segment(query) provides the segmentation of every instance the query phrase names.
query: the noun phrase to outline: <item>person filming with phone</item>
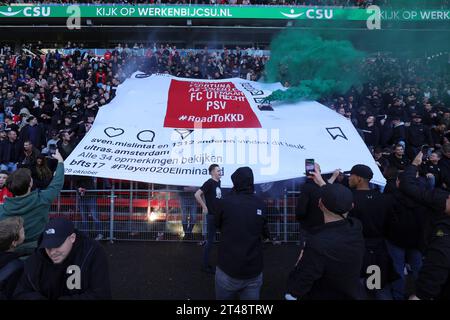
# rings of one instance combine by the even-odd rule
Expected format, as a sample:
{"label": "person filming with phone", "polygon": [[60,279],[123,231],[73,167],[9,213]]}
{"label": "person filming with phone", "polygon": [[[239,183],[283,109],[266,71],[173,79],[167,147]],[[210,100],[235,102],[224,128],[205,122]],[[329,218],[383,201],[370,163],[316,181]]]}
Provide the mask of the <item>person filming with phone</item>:
{"label": "person filming with phone", "polygon": [[56,198],[63,187],[64,179],[64,161],[58,150],[53,157],[59,162],[54,176],[47,189],[41,190],[36,190],[32,191],[33,185],[33,181],[30,169],[23,168],[19,169],[11,174],[7,179],[6,185],[8,189],[14,196],[6,198],[4,203],[0,207],[0,220],[12,216],[19,216],[24,219],[25,239],[24,243],[16,249],[16,251],[31,254],[37,246],[37,241],[39,236],[44,230],[45,225],[49,219],[48,215],[51,205]]}
{"label": "person filming with phone", "polygon": [[323,215],[323,225],[317,227],[312,230],[306,239],[306,243],[299,255],[293,271],[289,275],[287,288],[285,296],[285,300],[325,300],[360,299],[360,285],[359,278],[364,256],[364,241],[361,224],[357,219],[348,217],[349,212],[353,207],[353,196],[351,190],[340,184],[327,184],[321,176],[319,167],[316,163],[314,171],[308,171],[308,165],[306,171],[320,189],[319,207]]}
{"label": "person filming with phone", "polygon": [[[307,232],[312,228],[323,225],[324,221],[323,214],[318,205],[321,194],[321,188],[311,179],[307,179],[300,189],[300,194],[297,200],[296,210],[295,212],[297,221],[299,222],[302,233]],[[305,173],[310,178],[313,171],[314,173],[315,167],[314,159],[305,159]],[[340,173],[339,168],[332,173],[328,180],[328,183],[333,183]]]}

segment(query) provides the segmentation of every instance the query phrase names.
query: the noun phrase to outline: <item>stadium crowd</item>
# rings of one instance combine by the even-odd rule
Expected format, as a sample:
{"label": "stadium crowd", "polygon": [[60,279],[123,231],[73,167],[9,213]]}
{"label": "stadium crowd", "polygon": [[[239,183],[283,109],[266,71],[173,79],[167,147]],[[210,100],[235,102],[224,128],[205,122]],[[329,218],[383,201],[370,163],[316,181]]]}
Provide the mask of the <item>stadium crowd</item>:
{"label": "stadium crowd", "polygon": [[[261,50],[253,50],[251,55],[248,50],[238,48],[220,53],[205,51],[190,52],[182,57],[175,46],[167,45],[154,46],[146,50],[144,56],[138,56],[131,46],[118,44],[116,48],[109,50],[101,57],[96,57],[85,50],[73,49],[71,54],[65,55],[54,49],[43,56],[25,54],[13,55],[10,46],[4,45],[0,50],[0,77],[1,81],[0,114],[2,128],[0,154],[2,169],[12,173],[17,167],[26,167],[34,172],[38,161],[44,165],[48,161],[41,155],[48,156],[58,147],[64,159],[68,156],[75,146],[90,128],[99,109],[114,98],[117,86],[138,69],[150,73],[168,73],[181,77],[201,79],[217,79],[235,77],[240,77],[255,81],[260,79],[268,56],[263,56]],[[30,45],[23,48],[32,49]],[[68,44],[66,48],[74,45]]]}
{"label": "stadium crowd", "polygon": [[[450,80],[447,73],[435,69],[440,60],[449,58],[441,54],[429,58],[399,59],[392,55],[380,54],[366,60],[359,71],[367,74],[369,80],[361,88],[353,88],[345,95],[325,98],[321,101],[355,124],[388,182],[385,188],[378,189],[369,184],[374,173],[365,164],[354,164],[349,177],[336,171],[325,183],[318,166],[300,192],[296,212],[302,231],[302,253],[290,277],[286,299],[310,298],[315,299],[355,298],[406,299],[411,292],[405,290],[405,274],[409,272],[416,281],[415,299],[449,298],[450,251],[448,243],[450,202]],[[68,44],[71,54],[64,54],[59,50],[51,50],[42,56],[29,53],[37,46],[28,46],[16,56],[9,45],[0,46],[0,114],[2,125],[0,133],[1,197],[0,216],[8,216],[7,222],[0,222],[0,264],[2,268],[17,258],[16,248],[40,249],[34,252],[25,264],[25,275],[13,280],[18,289],[8,288],[6,296],[26,299],[59,298],[110,298],[110,290],[107,280],[107,263],[97,243],[75,230],[71,222],[63,219],[52,220],[45,226],[45,213],[63,185],[63,162],[91,127],[99,109],[114,98],[117,86],[137,70],[149,73],[166,73],[182,77],[198,79],[216,79],[239,77],[254,81],[264,78],[264,67],[269,58],[259,49],[240,48],[220,50],[199,50],[181,55],[175,45],[155,45],[145,49],[145,55],[136,55],[134,47],[120,44],[98,57],[76,45]],[[266,224],[257,217],[254,223],[262,228],[246,230],[236,214],[231,224],[251,233],[246,238],[258,261],[251,265],[235,265],[242,258],[220,257],[215,283],[242,280],[236,290],[251,283],[262,284],[261,245],[253,245],[261,231],[268,239]],[[209,169],[214,181],[207,182],[201,189],[207,201],[201,203],[204,212],[218,216],[234,212],[235,205],[245,200],[257,211],[262,204],[249,196],[254,190],[252,173],[246,168],[233,175],[237,196],[228,202],[223,212],[210,204],[206,193],[220,190],[220,175],[218,167]],[[62,261],[66,264],[90,261],[82,276],[92,282],[85,291],[68,291],[59,284],[62,272],[57,266]],[[368,277],[366,271],[370,265],[379,265],[383,271],[380,287],[368,292],[357,288],[354,281],[365,283]],[[227,246],[242,246],[235,242],[235,231],[227,225],[228,219],[215,223],[225,235]],[[81,197],[88,188],[94,189],[92,178],[78,178],[75,183]],[[17,219],[13,213],[29,207],[23,219]],[[222,286],[217,297],[230,297]],[[208,273],[215,273],[205,257],[205,267]],[[357,246],[348,247],[348,241],[356,241]],[[329,266],[334,272],[331,276],[325,272]],[[222,254],[234,255],[222,247]],[[352,258],[343,253],[344,249],[352,253]],[[242,281],[246,277],[254,277],[253,281]],[[352,260],[352,268],[343,267]],[[41,277],[32,270],[42,270]],[[252,297],[260,297],[253,289]],[[238,270],[248,270],[244,276]],[[88,252],[99,251],[95,256]],[[257,215],[264,216],[262,209]]]}

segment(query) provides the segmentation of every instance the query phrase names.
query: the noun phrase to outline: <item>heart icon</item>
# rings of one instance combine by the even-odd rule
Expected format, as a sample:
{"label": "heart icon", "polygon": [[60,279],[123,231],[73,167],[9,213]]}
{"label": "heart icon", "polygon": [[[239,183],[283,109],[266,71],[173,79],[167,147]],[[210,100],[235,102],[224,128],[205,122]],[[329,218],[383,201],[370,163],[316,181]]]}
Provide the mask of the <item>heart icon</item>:
{"label": "heart icon", "polygon": [[123,134],[124,132],[124,130],[120,128],[109,127],[105,129],[104,132],[107,136],[111,138],[119,136]]}

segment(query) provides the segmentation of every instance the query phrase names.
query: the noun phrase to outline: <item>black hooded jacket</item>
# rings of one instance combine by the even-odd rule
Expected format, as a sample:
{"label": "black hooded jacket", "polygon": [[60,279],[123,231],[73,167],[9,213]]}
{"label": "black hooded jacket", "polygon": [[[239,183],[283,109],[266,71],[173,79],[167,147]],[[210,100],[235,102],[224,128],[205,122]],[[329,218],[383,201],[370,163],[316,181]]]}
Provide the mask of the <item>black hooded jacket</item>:
{"label": "black hooded jacket", "polygon": [[366,250],[365,251],[363,266],[361,269],[361,278],[368,278],[367,268],[372,265],[378,265],[382,271],[381,276],[381,286],[383,287],[388,283],[394,280],[398,277],[395,271],[392,267],[392,262],[386,247],[385,240],[388,222],[388,216],[392,209],[393,204],[390,196],[379,193],[377,190],[352,190],[354,201],[354,208],[349,212],[349,216],[358,219],[362,224]]}
{"label": "black hooded jacket", "polygon": [[[57,299],[64,300],[72,299],[79,300],[86,300],[111,299],[110,283],[108,266],[106,254],[101,246],[93,240],[76,231],[76,240],[73,245],[71,252],[61,264],[54,264],[47,255],[44,249],[39,249],[25,261],[24,272],[21,278],[14,293],[14,299],[27,300],[43,300],[48,299],[53,300]],[[81,284],[80,289],[69,289],[67,285],[67,280],[72,275],[67,273],[67,268],[72,265],[78,266],[81,271]]]}
{"label": "black hooded jacket", "polygon": [[218,267],[224,272],[231,277],[239,279],[250,279],[258,276],[263,270],[263,255],[262,238],[270,238],[266,217],[266,206],[264,202],[254,194],[253,173],[249,167],[243,167],[236,170],[231,177],[234,186],[232,192],[219,202],[219,209],[215,216],[216,227],[221,230],[221,240],[219,245],[218,262]]}
{"label": "black hooded jacket", "polygon": [[303,300],[335,300],[360,299],[360,273],[363,261],[364,251],[364,240],[362,232],[362,224],[356,219],[352,218],[348,218],[339,221],[327,223],[310,230],[304,249],[301,253],[293,271],[290,273],[287,286],[287,292],[294,296]]}
{"label": "black hooded jacket", "polygon": [[428,208],[429,215],[433,220],[437,218],[442,218],[445,214],[446,201],[450,193],[438,188],[431,190],[425,190],[420,187],[417,181],[416,176],[418,169],[415,165],[410,165],[406,167],[400,182],[400,191],[411,198],[418,203]]}
{"label": "black hooded jacket", "polygon": [[441,182],[440,180],[441,185],[444,184],[447,186],[446,190],[449,190],[450,186],[450,158],[448,158],[444,155],[443,155],[438,164],[440,171],[441,174],[440,177]]}
{"label": "black hooded jacket", "polygon": [[387,239],[397,246],[406,249],[418,249],[423,252],[426,242],[426,235],[428,234],[430,226],[430,220],[427,215],[427,209],[395,188],[391,193],[393,202],[392,210],[389,212],[387,224]]}
{"label": "black hooded jacket", "polygon": [[425,253],[424,263],[419,273],[418,279],[416,282],[416,295],[421,299],[450,300],[450,217],[446,216],[436,222],[431,236],[429,245]]}
{"label": "black hooded jacket", "polygon": [[431,133],[428,127],[422,124],[414,124],[413,122],[406,132],[407,134],[407,143],[411,146],[415,147],[419,147],[425,144],[432,145],[432,142]]}
{"label": "black hooded jacket", "polygon": [[[416,177],[418,167],[413,165],[409,165],[401,176],[399,188],[401,194],[396,194],[397,203],[404,207],[403,209],[404,217],[402,218],[404,227],[408,226],[409,231],[404,231],[410,235],[403,234],[403,241],[415,237],[410,233],[414,230],[418,241],[419,249],[426,247],[431,233],[434,227],[435,222],[445,217],[446,200],[450,194],[448,192],[438,188],[431,190],[426,190],[421,188]],[[410,217],[407,220],[408,212]],[[400,235],[397,233],[397,239]]]}
{"label": "black hooded jacket", "polygon": [[6,164],[10,162],[16,163],[19,159],[19,156],[21,149],[20,143],[16,140],[15,142],[10,142],[8,139],[3,141],[0,144],[0,161],[2,164]]}
{"label": "black hooded jacket", "polygon": [[297,219],[300,223],[300,227],[308,232],[312,228],[319,226],[324,224],[324,218],[323,214],[318,205],[321,194],[321,188],[315,183],[309,179],[302,185],[300,194],[297,202],[295,214]]}
{"label": "black hooded jacket", "polygon": [[424,263],[419,273],[418,279],[416,282],[416,295],[421,299],[450,299],[450,216],[445,214],[447,198],[450,196],[450,193],[439,189],[429,190],[421,189],[415,180],[417,170],[416,166],[410,165],[405,171],[400,183],[400,190],[412,198],[427,209],[428,216],[431,220],[433,224],[431,233],[427,236],[428,242],[424,257]]}

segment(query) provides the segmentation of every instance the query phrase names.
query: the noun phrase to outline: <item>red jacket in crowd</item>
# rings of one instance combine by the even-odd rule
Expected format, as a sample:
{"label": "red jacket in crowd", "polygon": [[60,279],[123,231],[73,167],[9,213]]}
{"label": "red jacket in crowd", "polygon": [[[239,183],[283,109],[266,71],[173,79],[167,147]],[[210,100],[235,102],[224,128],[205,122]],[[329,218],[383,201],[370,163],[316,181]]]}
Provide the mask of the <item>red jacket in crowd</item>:
{"label": "red jacket in crowd", "polygon": [[9,197],[13,197],[13,195],[6,187],[5,185],[4,187],[0,189],[0,204],[3,204],[5,200],[5,198]]}
{"label": "red jacket in crowd", "polygon": [[104,72],[99,72],[99,70],[96,74],[96,83],[101,83],[106,84],[106,73]]}

